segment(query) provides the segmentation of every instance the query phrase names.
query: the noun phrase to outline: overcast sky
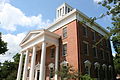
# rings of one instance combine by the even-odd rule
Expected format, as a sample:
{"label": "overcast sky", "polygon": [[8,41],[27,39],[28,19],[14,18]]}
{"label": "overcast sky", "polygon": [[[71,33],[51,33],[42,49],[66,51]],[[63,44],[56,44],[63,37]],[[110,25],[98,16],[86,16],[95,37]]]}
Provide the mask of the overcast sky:
{"label": "overcast sky", "polygon": [[[16,54],[17,53],[19,53],[20,49],[19,44],[20,42],[24,37],[28,31],[33,30],[44,28],[48,26],[50,24],[55,20],[56,13],[56,8],[65,2],[67,3],[74,8],[78,9],[79,10],[85,14],[89,17],[97,17],[99,16],[107,10],[96,3],[100,2],[98,1],[103,1],[101,0],[0,0],[0,32],[2,32],[2,39],[8,43],[8,47],[9,51],[5,54],[7,55],[0,55],[0,61],[9,60],[13,57],[12,56]],[[112,25],[111,24],[110,16],[107,16],[102,19],[98,20],[97,19],[97,24],[98,23],[105,28]],[[114,54],[114,51],[113,52]]]}

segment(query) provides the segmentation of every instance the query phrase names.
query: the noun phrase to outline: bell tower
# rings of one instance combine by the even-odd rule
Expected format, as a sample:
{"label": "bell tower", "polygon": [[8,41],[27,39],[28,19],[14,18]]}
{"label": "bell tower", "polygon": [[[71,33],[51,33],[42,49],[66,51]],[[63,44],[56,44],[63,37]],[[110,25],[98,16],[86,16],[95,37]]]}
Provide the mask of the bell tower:
{"label": "bell tower", "polygon": [[73,8],[67,4],[65,3],[64,3],[56,9],[56,19],[58,19],[65,15],[71,11],[73,10]]}

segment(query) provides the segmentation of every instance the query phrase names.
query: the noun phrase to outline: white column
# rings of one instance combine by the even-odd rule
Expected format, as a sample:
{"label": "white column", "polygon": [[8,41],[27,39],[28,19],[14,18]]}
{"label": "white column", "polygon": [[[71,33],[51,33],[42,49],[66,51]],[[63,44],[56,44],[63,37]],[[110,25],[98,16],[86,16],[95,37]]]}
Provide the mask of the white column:
{"label": "white column", "polygon": [[34,80],[34,76],[35,66],[36,54],[36,48],[37,47],[33,46],[33,50],[31,62],[30,74],[29,78],[30,76],[29,80]]}
{"label": "white column", "polygon": [[19,64],[17,76],[17,80],[20,80],[21,78],[22,67],[23,61],[23,53],[21,53]]}
{"label": "white column", "polygon": [[45,78],[44,79],[45,75],[44,72],[45,68],[45,64],[46,56],[46,42],[44,42],[43,41],[42,46],[41,59],[40,63],[41,61],[40,66],[40,73],[39,80],[44,80]]}
{"label": "white column", "polygon": [[38,70],[36,70],[35,75],[35,80],[37,80],[37,76]]}
{"label": "white column", "polygon": [[26,80],[27,76],[27,71],[29,58],[29,53],[27,49],[26,54],[24,66],[23,77],[23,79],[21,80]]}
{"label": "white column", "polygon": [[[58,53],[59,49],[58,51],[58,45],[57,44],[56,49],[55,62],[55,72],[57,72],[58,70],[58,63],[59,51]],[[55,80],[58,80],[58,75],[55,73]]]}

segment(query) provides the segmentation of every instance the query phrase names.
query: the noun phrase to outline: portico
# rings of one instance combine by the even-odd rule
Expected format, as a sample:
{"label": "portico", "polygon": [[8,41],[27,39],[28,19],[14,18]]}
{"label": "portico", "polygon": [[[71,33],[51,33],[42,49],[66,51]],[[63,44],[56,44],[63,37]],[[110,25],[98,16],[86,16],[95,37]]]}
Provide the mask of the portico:
{"label": "portico", "polygon": [[[20,45],[22,49],[21,50],[21,55],[19,65],[17,77],[17,80],[20,80],[21,78],[22,69],[23,59],[23,54],[25,54],[25,60],[24,64],[23,75],[22,80],[37,80],[37,72],[39,69],[40,73],[39,76],[39,80],[45,80],[45,70],[46,54],[47,56],[46,52],[46,48],[52,45],[54,45],[56,49],[55,52],[56,50],[55,55],[55,71],[59,70],[58,69],[58,56],[59,52],[58,54],[59,47],[58,49],[59,45],[59,40],[60,36],[56,34],[46,30],[35,30],[37,31],[32,31],[27,34],[27,35],[23,40]],[[39,68],[37,71],[36,68],[36,57],[37,51],[42,51],[39,53],[41,53],[39,62],[38,66],[39,64]],[[27,79],[28,70],[28,66],[30,66],[29,78]],[[29,59],[30,59],[29,55],[30,53],[32,54],[30,62],[32,64],[29,64]],[[57,74],[55,74],[55,80],[57,80],[58,76],[57,78]]]}

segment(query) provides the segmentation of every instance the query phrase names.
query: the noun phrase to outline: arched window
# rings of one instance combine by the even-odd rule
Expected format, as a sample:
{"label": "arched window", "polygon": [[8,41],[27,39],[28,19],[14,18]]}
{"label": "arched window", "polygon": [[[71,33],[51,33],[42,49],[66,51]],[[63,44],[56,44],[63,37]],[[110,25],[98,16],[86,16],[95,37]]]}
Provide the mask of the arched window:
{"label": "arched window", "polygon": [[63,66],[68,66],[68,62],[67,61],[63,61],[63,63],[62,61],[60,65]]}
{"label": "arched window", "polygon": [[109,65],[109,75],[111,80],[113,77],[113,72],[112,67],[113,66]]}
{"label": "arched window", "polygon": [[97,62],[94,63],[96,74],[96,78],[99,79],[100,79],[100,64]]}
{"label": "arched window", "polygon": [[54,65],[55,64],[51,63],[48,65],[50,73],[49,76],[50,79],[53,79],[54,75]]}
{"label": "arched window", "polygon": [[85,74],[91,75],[90,74],[91,62],[88,60],[87,60],[84,62],[85,66]]}
{"label": "arched window", "polygon": [[103,72],[103,76],[104,74],[103,79],[106,80],[107,80],[107,68],[106,64],[103,64],[102,66]]}

